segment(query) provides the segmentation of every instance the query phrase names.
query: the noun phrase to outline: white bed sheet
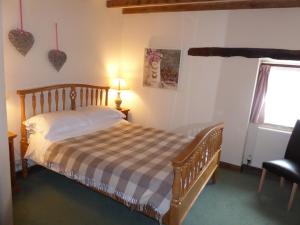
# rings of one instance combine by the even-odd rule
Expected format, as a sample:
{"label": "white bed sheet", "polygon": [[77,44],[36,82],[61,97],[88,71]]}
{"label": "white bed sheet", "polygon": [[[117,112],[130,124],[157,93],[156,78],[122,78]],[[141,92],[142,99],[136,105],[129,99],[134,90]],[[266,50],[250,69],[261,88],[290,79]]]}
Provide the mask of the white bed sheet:
{"label": "white bed sheet", "polygon": [[72,132],[69,132],[62,135],[54,140],[50,140],[45,138],[42,134],[39,133],[31,134],[29,138],[29,145],[26,153],[25,158],[33,161],[38,164],[43,165],[45,165],[44,157],[47,150],[53,143],[69,138],[75,137],[95,132],[101,130],[103,130],[120,123],[128,123],[128,122],[122,119],[110,119],[100,124],[100,123],[86,129],[81,130],[79,129]]}

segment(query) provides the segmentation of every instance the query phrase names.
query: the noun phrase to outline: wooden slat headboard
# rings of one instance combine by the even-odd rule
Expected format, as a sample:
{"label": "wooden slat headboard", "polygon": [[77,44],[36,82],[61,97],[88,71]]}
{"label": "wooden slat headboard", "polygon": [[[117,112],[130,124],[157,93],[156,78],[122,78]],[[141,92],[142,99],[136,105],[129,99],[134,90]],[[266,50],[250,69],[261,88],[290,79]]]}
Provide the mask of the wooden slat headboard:
{"label": "wooden slat headboard", "polygon": [[[31,116],[37,115],[40,108],[39,113],[42,113],[54,111],[76,110],[77,106],[84,107],[91,105],[108,105],[108,93],[110,88],[107,86],[99,86],[84,84],[57,84],[59,85],[54,85],[43,87],[34,88],[30,89],[18,90],[17,93],[20,97],[21,111],[21,156],[22,162],[23,176],[26,177],[27,175],[27,162],[24,157],[26,153],[28,146],[27,133],[26,128],[23,124],[24,121]],[[29,100],[32,110],[31,115],[26,115],[27,110],[26,109],[26,104]],[[25,99],[29,95],[31,99]],[[40,99],[37,102],[37,96]],[[48,101],[45,104],[45,99]],[[70,103],[70,106],[67,104]]]}

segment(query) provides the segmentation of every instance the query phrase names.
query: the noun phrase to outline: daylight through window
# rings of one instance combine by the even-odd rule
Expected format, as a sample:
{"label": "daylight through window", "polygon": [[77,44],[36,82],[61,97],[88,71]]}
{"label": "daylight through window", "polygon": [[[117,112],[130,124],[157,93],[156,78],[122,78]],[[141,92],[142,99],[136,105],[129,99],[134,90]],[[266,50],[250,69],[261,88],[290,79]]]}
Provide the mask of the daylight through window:
{"label": "daylight through window", "polygon": [[[263,70],[262,63],[260,70],[259,78],[258,78],[254,100],[252,108],[251,118],[252,122],[270,124],[283,126],[288,127],[293,127],[295,124],[297,119],[300,119],[300,66],[274,65],[270,64],[268,70]],[[266,84],[259,84],[263,82]],[[263,75],[265,79],[262,79]]]}

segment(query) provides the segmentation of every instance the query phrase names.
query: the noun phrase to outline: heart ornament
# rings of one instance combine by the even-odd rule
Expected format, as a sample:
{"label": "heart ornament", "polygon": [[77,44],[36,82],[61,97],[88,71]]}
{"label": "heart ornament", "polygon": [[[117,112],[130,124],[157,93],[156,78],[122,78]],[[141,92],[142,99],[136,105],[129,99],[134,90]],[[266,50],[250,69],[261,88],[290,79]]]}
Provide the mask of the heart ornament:
{"label": "heart ornament", "polygon": [[57,50],[50,50],[48,54],[48,58],[50,62],[54,67],[57,71],[58,72],[59,72],[65,63],[67,59],[67,56],[65,52],[61,51],[56,49]]}
{"label": "heart ornament", "polygon": [[25,31],[21,29],[14,29],[9,32],[8,37],[10,41],[19,52],[24,56],[26,56],[26,55],[32,47],[34,43],[34,36],[29,32]]}

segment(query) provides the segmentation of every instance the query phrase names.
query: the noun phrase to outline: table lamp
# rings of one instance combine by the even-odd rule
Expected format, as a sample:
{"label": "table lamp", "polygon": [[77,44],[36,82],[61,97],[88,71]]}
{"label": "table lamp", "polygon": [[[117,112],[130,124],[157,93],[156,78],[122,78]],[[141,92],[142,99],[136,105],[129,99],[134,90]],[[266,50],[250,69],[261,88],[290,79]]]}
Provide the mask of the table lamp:
{"label": "table lamp", "polygon": [[122,101],[121,96],[121,91],[126,90],[128,89],[125,80],[120,78],[117,78],[113,80],[112,85],[112,89],[118,90],[117,91],[117,98],[115,99],[116,109],[120,110],[122,109],[121,106]]}

